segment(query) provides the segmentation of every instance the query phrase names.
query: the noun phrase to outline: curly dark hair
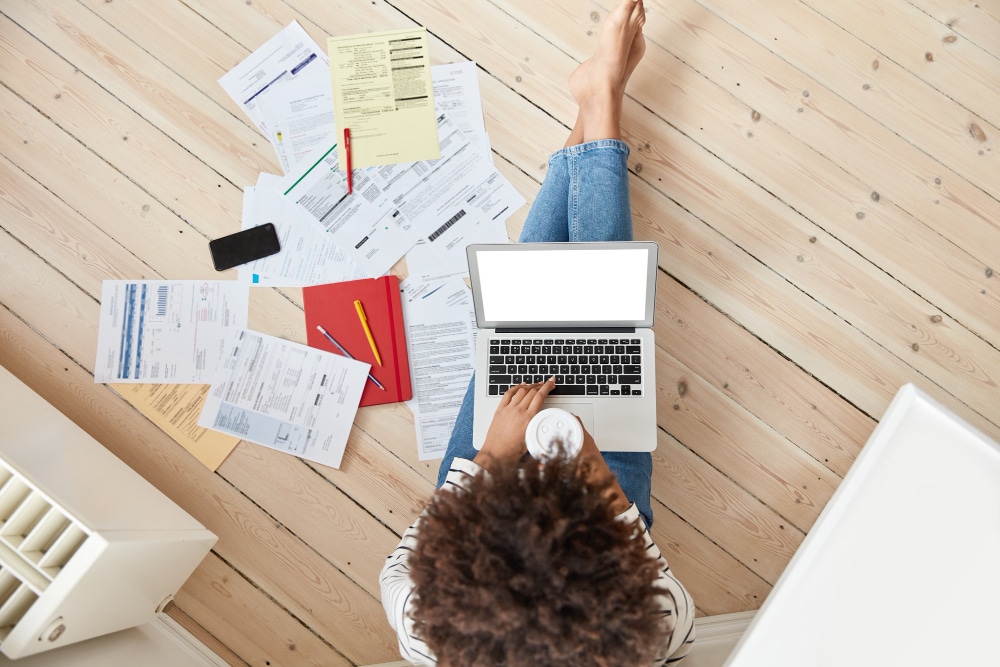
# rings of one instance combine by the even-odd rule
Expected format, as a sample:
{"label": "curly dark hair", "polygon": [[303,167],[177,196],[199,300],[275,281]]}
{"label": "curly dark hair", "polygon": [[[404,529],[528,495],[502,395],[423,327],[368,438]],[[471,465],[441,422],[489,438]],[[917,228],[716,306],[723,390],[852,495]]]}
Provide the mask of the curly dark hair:
{"label": "curly dark hair", "polygon": [[409,563],[416,591],[412,614],[417,634],[429,645],[441,667],[518,666],[601,666],[650,664],[667,628],[657,597],[658,566],[637,535],[642,525],[616,520],[612,506],[611,479],[592,474],[592,464],[577,459],[548,461],[543,467],[530,458],[527,463],[505,462],[475,476],[464,490],[443,489],[436,494],[418,526],[417,545]]}

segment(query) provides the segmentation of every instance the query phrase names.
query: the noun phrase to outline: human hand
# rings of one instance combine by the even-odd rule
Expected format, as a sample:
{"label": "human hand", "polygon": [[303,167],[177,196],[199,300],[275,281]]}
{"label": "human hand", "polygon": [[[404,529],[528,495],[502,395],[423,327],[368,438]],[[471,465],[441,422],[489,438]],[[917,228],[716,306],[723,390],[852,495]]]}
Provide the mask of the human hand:
{"label": "human hand", "polygon": [[488,431],[482,448],[475,458],[475,462],[488,470],[495,461],[506,459],[518,459],[526,453],[525,434],[529,422],[540,410],[545,399],[555,385],[555,378],[551,377],[545,383],[525,384],[510,387],[501,399]]}

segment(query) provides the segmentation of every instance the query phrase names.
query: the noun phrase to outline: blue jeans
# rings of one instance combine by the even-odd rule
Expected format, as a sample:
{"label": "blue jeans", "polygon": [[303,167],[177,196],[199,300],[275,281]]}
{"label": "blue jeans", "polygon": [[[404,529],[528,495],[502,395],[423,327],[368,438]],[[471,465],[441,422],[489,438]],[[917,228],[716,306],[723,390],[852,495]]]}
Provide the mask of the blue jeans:
{"label": "blue jeans", "polygon": [[[629,192],[627,163],[629,148],[624,142],[616,140],[601,140],[560,149],[550,157],[546,177],[526,219],[518,242],[547,242],[632,241],[632,221]],[[603,456],[629,500],[635,503],[647,526],[652,526],[651,491],[652,460],[650,453],[620,452],[604,452]],[[473,447],[474,376],[469,385],[439,470],[438,487],[443,484],[454,458],[473,459],[478,451]]]}

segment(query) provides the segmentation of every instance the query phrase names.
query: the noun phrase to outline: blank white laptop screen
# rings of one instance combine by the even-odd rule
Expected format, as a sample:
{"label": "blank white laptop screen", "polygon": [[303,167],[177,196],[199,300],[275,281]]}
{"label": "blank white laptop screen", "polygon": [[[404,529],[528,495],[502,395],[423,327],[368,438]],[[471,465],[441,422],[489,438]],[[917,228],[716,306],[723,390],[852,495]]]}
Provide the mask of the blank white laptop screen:
{"label": "blank white laptop screen", "polygon": [[544,250],[530,252],[482,251],[477,253],[480,291],[484,320],[492,322],[550,322],[639,321],[644,319],[647,295],[648,250],[643,247],[568,251]]}

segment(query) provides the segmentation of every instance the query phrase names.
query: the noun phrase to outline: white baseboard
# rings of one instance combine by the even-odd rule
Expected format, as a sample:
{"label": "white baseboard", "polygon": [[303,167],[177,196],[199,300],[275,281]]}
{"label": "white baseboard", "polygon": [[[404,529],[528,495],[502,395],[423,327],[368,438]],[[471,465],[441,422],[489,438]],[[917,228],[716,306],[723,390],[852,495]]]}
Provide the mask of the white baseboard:
{"label": "white baseboard", "polygon": [[722,667],[753,618],[756,612],[751,611],[696,618],[696,639],[691,652],[681,663],[684,667]]}
{"label": "white baseboard", "polygon": [[185,651],[191,656],[191,663],[192,667],[196,665],[207,667],[228,667],[228,663],[223,660],[203,643],[169,616],[161,612],[150,625],[176,644],[180,650]]}

